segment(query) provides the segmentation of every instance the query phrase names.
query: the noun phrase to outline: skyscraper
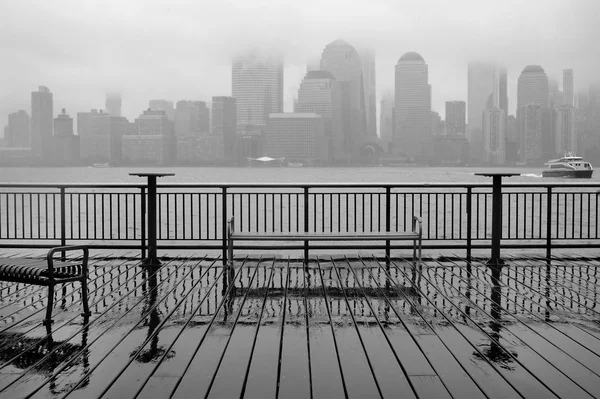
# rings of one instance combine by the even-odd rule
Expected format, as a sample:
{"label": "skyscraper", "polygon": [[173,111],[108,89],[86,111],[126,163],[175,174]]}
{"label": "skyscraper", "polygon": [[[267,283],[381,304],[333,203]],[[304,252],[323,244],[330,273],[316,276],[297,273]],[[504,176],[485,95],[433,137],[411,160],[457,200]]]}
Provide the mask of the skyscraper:
{"label": "skyscraper", "polygon": [[359,54],[361,59],[363,76],[363,88],[365,99],[365,112],[367,131],[366,136],[370,139],[377,139],[377,123],[376,119],[377,115],[376,82],[376,73],[375,54],[373,49],[368,47],[359,48]]}
{"label": "skyscraper", "polygon": [[8,124],[5,138],[7,141],[7,146],[12,148],[21,147],[30,147],[30,118],[26,111],[20,109],[20,111],[9,114],[8,119]]}
{"label": "skyscraper", "polygon": [[380,105],[380,139],[384,144],[384,148],[388,153],[391,143],[393,142],[394,120],[393,116],[394,110],[394,93],[390,91],[385,93],[382,97]]}
{"label": "skyscraper", "polygon": [[506,116],[503,110],[497,107],[493,107],[483,111],[483,127],[484,161],[486,164],[501,165],[505,163],[505,153],[506,129],[505,125],[506,121]]}
{"label": "skyscraper", "polygon": [[421,55],[415,52],[407,52],[400,58],[395,68],[395,103],[394,114],[395,124],[393,142],[393,150],[395,154],[403,153],[410,158],[423,160],[427,157],[428,149],[431,145],[431,92],[428,80],[428,67]]}
{"label": "skyscraper", "polygon": [[306,75],[301,83],[298,93],[297,105],[295,112],[302,113],[314,113],[321,116],[324,126],[324,133],[328,143],[328,149],[329,161],[332,162],[335,157],[335,149],[342,149],[344,138],[342,128],[342,97],[340,86],[332,73],[325,71],[309,71]]}
{"label": "skyscraper", "polygon": [[[548,108],[549,104],[549,99],[548,78],[543,68],[538,65],[528,65],[523,70],[518,79],[517,96],[517,119],[519,131],[519,150],[521,162],[532,163],[538,163],[543,161],[542,156],[542,142],[545,142],[555,132],[551,129],[542,130],[542,110]],[[542,139],[542,133],[546,138]]]}
{"label": "skyscraper", "polygon": [[49,154],[48,152],[52,147],[53,125],[53,96],[51,91],[45,86],[39,86],[38,91],[31,93],[31,108],[32,112],[31,119],[31,149],[34,156],[48,159]]}
{"label": "skyscraper", "polygon": [[237,112],[236,99],[232,97],[222,96],[212,97],[212,128],[211,135],[215,137],[221,137],[223,141],[223,155],[225,159],[231,162],[235,160],[236,154],[236,144]]}
{"label": "skyscraper", "polygon": [[366,112],[362,65],[361,59],[355,48],[343,40],[339,39],[325,46],[322,53],[321,62],[321,70],[331,72],[340,86],[342,97],[342,129],[344,138],[342,148],[336,149],[337,153],[341,152],[348,158],[358,158],[361,146],[367,136]]}
{"label": "skyscraper", "polygon": [[564,105],[557,110],[556,115],[556,124],[555,128],[556,132],[555,141],[556,149],[556,153],[561,156],[568,152],[576,154],[578,150],[577,141],[577,109],[568,105]]}
{"label": "skyscraper", "polygon": [[177,102],[175,111],[174,122],[175,135],[181,137],[191,136],[200,137],[200,136],[204,137],[209,134],[210,118],[210,113],[205,101],[187,101],[183,100]]}
{"label": "skyscraper", "polygon": [[237,135],[255,135],[264,133],[264,129],[270,113],[279,113],[283,111],[283,63],[280,55],[262,53],[258,51],[234,57],[232,68],[232,96],[236,99],[237,109]]}
{"label": "skyscraper", "polygon": [[323,118],[319,115],[315,113],[275,113],[270,115],[267,125],[265,136],[266,146],[266,153],[270,156],[275,158],[284,157],[288,160],[293,161],[307,162],[311,164],[317,163],[327,158],[327,148],[323,144],[325,137]]}
{"label": "skyscraper", "polygon": [[503,67],[499,69],[498,78],[499,76],[499,85],[498,83],[499,91],[499,108],[504,111],[505,116],[508,116],[508,106],[507,83],[507,72],[506,68]]}
{"label": "skyscraper", "polygon": [[563,92],[559,90],[559,84],[557,80],[549,76],[548,81],[548,108],[558,109],[563,103]]}
{"label": "skyscraper", "polygon": [[538,65],[529,65],[524,68],[518,79],[517,109],[530,104],[538,105],[543,108],[548,108],[549,99],[548,78],[543,68]]}
{"label": "skyscraper", "polygon": [[106,112],[112,116],[119,117],[121,116],[121,110],[122,102],[120,94],[112,93],[107,94],[105,104]]}
{"label": "skyscraper", "polygon": [[175,115],[173,103],[172,101],[161,99],[154,100],[149,100],[149,110],[154,111],[164,111],[169,121],[174,121],[174,115]]}
{"label": "skyscraper", "polygon": [[53,163],[59,165],[71,165],[77,163],[80,157],[80,137],[75,135],[74,136],[73,124],[73,120],[66,112],[64,108],[63,108],[61,113],[54,120],[54,136],[52,142],[51,158]]}
{"label": "skyscraper", "polygon": [[520,138],[519,143],[519,157],[521,162],[531,164],[542,162],[542,106],[535,104],[528,104],[518,109],[517,118],[518,129]]}
{"label": "skyscraper", "polygon": [[574,74],[572,69],[564,69],[563,72],[563,105],[574,107]]}
{"label": "skyscraper", "polygon": [[483,112],[489,102],[492,107],[494,106],[494,90],[500,88],[497,78],[497,69],[495,64],[477,61],[468,63],[468,79],[467,116],[468,120],[467,131],[467,136],[471,149],[471,157],[478,161],[483,161]]}
{"label": "skyscraper", "polygon": [[445,103],[446,127],[446,135],[453,135],[466,134],[466,103],[463,101],[448,101]]}

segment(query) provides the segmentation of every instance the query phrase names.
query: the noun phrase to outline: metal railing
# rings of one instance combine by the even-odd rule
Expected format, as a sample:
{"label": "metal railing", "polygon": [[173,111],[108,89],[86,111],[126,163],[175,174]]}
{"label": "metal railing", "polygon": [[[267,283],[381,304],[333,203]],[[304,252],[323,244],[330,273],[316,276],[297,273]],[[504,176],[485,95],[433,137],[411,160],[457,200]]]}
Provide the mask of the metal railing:
{"label": "metal railing", "polygon": [[[410,229],[412,215],[419,215],[423,221],[423,247],[433,249],[449,248],[466,250],[469,256],[472,249],[491,247],[492,184],[299,184],[159,184],[157,196],[157,240],[159,249],[192,249],[221,250],[225,259],[225,234],[227,217],[235,215],[238,229],[245,232],[319,232],[400,231]],[[132,248],[141,249],[143,257],[148,245],[146,232],[147,188],[144,184],[20,184],[0,184],[0,248],[40,248],[84,242],[92,247],[123,249]],[[599,234],[598,195],[600,183],[502,184],[503,205],[502,248],[545,248],[550,256],[552,248],[600,246]],[[304,250],[304,244],[269,243],[269,249]],[[352,244],[352,249],[384,249],[384,243]],[[329,250],[344,247],[344,243],[333,242],[322,246],[311,245],[311,249]],[[259,249],[259,244],[251,242],[239,249]],[[404,244],[392,244],[392,249],[409,248]]]}

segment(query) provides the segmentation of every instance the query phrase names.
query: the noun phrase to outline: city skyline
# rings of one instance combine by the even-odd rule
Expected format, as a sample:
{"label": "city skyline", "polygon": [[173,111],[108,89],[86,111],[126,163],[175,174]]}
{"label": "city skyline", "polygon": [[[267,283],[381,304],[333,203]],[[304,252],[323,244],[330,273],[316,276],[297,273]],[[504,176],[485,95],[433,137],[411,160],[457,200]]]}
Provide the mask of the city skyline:
{"label": "city skyline", "polygon": [[[590,21],[598,2],[578,2],[576,6],[562,0],[544,2],[544,11],[539,10],[539,1],[525,5],[509,0],[503,9],[518,7],[518,13],[489,10],[473,1],[449,5],[429,2],[403,9],[391,2],[359,2],[340,10],[338,2],[319,2],[314,15],[298,6],[289,6],[288,12],[280,12],[274,3],[266,2],[259,7],[248,5],[212,5],[206,8],[177,5],[162,7],[103,2],[104,7],[94,7],[94,2],[86,2],[86,7],[70,0],[32,7],[25,2],[2,8],[3,58],[9,60],[1,77],[0,115],[6,115],[20,109],[27,109],[28,95],[35,86],[44,85],[52,88],[57,109],[64,108],[76,111],[102,108],[107,93],[117,92],[123,96],[123,116],[134,119],[151,98],[209,100],[214,95],[230,95],[229,66],[234,55],[251,44],[284,49],[284,111],[291,111],[291,99],[305,73],[307,61],[327,43],[341,37],[360,48],[365,41],[374,49],[376,60],[377,105],[385,90],[393,87],[395,61],[406,51],[416,50],[426,59],[430,68],[430,82],[433,88],[432,107],[444,117],[444,102],[450,100],[466,100],[467,62],[478,59],[489,60],[506,65],[508,72],[509,114],[515,114],[516,77],[525,65],[540,64],[553,78],[560,79],[563,68],[575,69],[577,75],[575,93],[597,80],[598,61],[592,46],[598,26]],[[260,19],[248,25],[251,30],[243,30],[240,20],[251,20],[256,15]],[[33,37],[28,34],[34,28],[46,34]],[[537,13],[535,29],[531,29],[531,13]],[[225,27],[219,22],[228,15],[232,22]],[[325,17],[335,10],[337,14],[334,20]],[[420,16],[428,16],[423,23],[415,24]],[[91,41],[91,37],[103,37],[102,41]],[[562,30],[555,29],[560,19]]]}

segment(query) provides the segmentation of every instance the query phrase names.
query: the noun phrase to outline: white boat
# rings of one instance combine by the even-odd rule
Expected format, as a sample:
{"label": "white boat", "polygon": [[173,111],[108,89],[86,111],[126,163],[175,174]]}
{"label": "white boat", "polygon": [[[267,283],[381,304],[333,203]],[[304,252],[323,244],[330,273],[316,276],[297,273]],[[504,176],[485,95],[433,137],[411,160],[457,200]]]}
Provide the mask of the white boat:
{"label": "white boat", "polygon": [[592,165],[588,162],[585,162],[582,157],[575,156],[567,153],[563,158],[548,161],[546,164],[548,168],[542,171],[542,177],[558,177],[581,178],[591,178],[593,173]]}
{"label": "white boat", "polygon": [[289,162],[287,165],[287,167],[293,167],[297,168],[299,167],[303,167],[303,164],[299,162]]}
{"label": "white boat", "polygon": [[97,168],[109,168],[110,166],[109,164],[105,163],[94,163],[92,166],[92,167]]}

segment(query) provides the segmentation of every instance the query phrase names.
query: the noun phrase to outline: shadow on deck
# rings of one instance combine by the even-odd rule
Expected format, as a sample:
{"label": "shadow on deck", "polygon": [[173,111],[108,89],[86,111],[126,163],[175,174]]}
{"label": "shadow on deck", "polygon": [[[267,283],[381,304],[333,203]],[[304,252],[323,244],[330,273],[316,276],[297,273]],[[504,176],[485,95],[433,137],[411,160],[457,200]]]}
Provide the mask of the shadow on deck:
{"label": "shadow on deck", "polygon": [[261,398],[351,397],[492,398],[600,397],[600,353],[599,260],[580,258],[555,259],[549,268],[546,262],[529,258],[510,259],[497,280],[483,263],[475,262],[470,267],[461,259],[428,260],[420,270],[414,270],[403,259],[394,259],[389,266],[374,257],[313,259],[307,269],[298,261],[273,257],[257,259],[236,258],[235,284],[229,284],[219,259],[173,258],[156,271],[139,267],[139,258],[92,258],[89,281],[91,317],[86,322],[80,315],[80,291],[71,284],[55,293],[54,324],[48,329],[41,324],[47,299],[46,288],[0,281],[0,398],[35,397],[177,397],[238,397]]}

